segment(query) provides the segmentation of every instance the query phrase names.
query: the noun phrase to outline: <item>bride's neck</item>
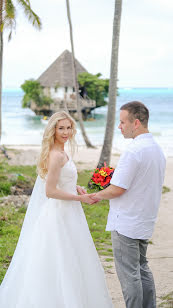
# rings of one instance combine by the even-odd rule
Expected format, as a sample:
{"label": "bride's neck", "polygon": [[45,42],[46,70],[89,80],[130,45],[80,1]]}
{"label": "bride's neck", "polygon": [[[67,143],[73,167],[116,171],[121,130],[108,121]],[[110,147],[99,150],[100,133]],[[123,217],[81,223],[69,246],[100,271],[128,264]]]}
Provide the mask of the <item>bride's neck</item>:
{"label": "bride's neck", "polygon": [[53,147],[57,150],[61,152],[64,152],[64,144],[54,143],[54,146]]}

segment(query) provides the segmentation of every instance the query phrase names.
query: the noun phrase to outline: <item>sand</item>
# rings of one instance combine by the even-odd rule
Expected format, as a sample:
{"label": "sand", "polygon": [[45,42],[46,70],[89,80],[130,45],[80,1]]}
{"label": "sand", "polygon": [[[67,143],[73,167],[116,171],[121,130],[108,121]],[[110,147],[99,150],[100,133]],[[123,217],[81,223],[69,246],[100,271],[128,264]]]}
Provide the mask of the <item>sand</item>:
{"label": "sand", "polygon": [[[157,295],[157,306],[161,301],[161,297],[173,291],[173,222],[172,218],[173,192],[173,157],[169,157],[167,160],[167,164],[164,185],[168,186],[171,190],[171,191],[162,195],[162,197],[158,217],[153,236],[151,240],[152,244],[149,245],[148,254],[149,265],[153,273],[155,280]],[[9,161],[10,164],[27,165],[31,165],[35,164],[37,159],[40,148],[37,146],[16,146],[8,146],[8,153],[11,158]],[[93,169],[96,167],[100,154],[101,148],[93,149],[88,149],[84,146],[80,146],[74,158],[74,160],[77,166],[78,170],[87,169]],[[117,276],[115,272],[114,263],[108,263],[114,267],[105,270],[108,287],[114,303],[115,307],[120,308],[125,308],[120,286]],[[111,165],[115,167],[120,155],[114,148],[112,152]],[[100,260],[105,266],[104,258]]]}

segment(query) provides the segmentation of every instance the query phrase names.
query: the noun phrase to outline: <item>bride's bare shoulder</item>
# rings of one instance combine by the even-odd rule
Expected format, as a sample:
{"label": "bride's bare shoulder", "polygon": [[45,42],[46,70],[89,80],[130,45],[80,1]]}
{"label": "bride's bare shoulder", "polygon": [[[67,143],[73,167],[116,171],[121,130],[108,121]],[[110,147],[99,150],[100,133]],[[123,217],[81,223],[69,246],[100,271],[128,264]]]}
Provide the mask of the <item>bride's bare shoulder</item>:
{"label": "bride's bare shoulder", "polygon": [[54,162],[54,163],[56,162],[57,163],[58,161],[61,166],[63,163],[64,157],[63,153],[62,153],[56,149],[54,148],[52,148],[49,153],[48,162],[49,164]]}

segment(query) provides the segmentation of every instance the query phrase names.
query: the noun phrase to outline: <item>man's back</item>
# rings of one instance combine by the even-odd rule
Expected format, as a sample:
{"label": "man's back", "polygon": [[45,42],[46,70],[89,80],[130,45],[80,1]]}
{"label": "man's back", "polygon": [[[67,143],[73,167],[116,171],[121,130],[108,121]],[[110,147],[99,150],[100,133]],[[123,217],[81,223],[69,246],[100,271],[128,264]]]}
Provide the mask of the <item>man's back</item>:
{"label": "man's back", "polygon": [[165,158],[161,149],[155,141],[150,133],[138,135],[132,142],[126,152],[122,155],[112,178],[111,184],[124,188],[126,191],[123,195],[118,198],[110,200],[110,210],[108,218],[107,230],[116,230],[120,233],[131,238],[146,239],[150,238],[152,234],[155,220],[156,220],[161,195],[165,169]]}

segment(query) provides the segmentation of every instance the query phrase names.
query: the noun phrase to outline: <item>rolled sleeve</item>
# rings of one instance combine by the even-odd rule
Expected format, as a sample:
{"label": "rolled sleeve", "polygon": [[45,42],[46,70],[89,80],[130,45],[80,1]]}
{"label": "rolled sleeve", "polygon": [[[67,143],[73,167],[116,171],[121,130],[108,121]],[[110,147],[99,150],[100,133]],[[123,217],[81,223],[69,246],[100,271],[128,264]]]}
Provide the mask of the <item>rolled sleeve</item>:
{"label": "rolled sleeve", "polygon": [[114,173],[110,182],[111,184],[125,189],[129,189],[131,184],[135,177],[137,173],[139,166],[139,162],[136,158],[135,153],[131,152],[125,152],[121,157],[116,168],[115,169]]}

